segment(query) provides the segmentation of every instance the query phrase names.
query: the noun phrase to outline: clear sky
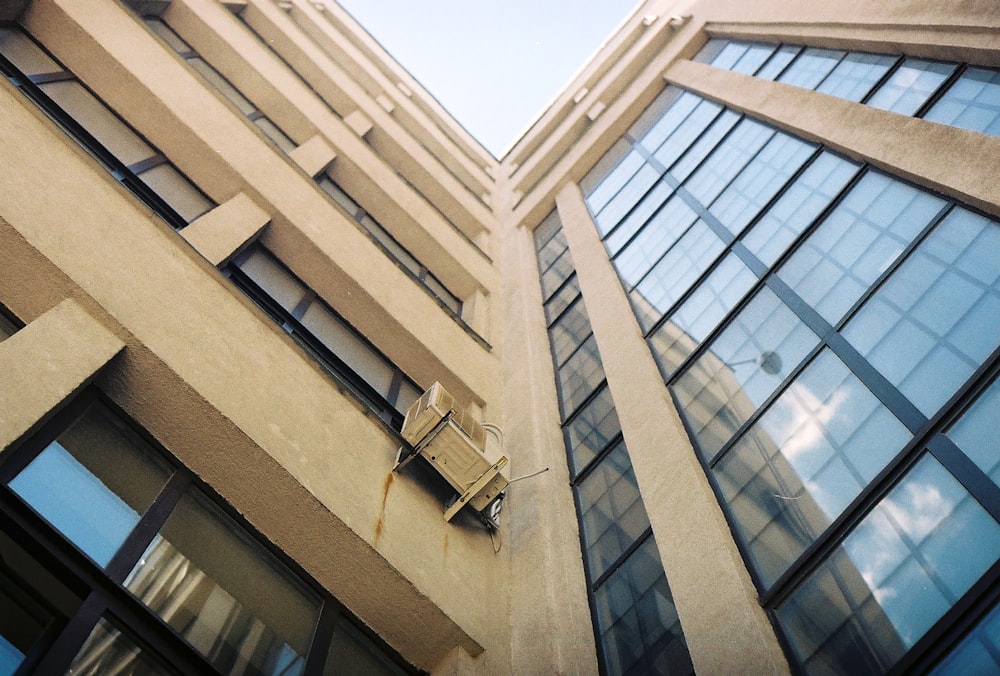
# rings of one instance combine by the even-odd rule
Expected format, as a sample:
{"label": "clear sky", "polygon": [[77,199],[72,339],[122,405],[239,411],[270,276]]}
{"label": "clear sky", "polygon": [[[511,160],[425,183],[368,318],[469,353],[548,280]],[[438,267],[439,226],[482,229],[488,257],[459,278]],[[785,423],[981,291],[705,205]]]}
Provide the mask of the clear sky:
{"label": "clear sky", "polygon": [[371,0],[338,0],[452,115],[494,155],[500,157],[637,4],[635,0]]}

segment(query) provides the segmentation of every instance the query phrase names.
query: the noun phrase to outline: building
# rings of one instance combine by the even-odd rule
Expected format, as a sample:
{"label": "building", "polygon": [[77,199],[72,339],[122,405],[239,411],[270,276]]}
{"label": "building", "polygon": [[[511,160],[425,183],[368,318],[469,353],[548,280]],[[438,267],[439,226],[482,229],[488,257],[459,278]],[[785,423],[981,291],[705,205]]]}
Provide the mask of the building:
{"label": "building", "polygon": [[[1000,12],[988,1],[898,0],[889,3],[644,1],[501,161],[491,157],[336,4],[293,0],[7,0],[0,2],[0,140],[4,161],[0,206],[0,671],[24,673],[653,673],[995,672],[1000,659],[996,604],[1000,594],[1000,383]],[[426,461],[394,471],[406,409],[438,381],[470,419],[502,426],[512,482],[495,532],[466,508],[449,522],[441,514],[453,491]]]}

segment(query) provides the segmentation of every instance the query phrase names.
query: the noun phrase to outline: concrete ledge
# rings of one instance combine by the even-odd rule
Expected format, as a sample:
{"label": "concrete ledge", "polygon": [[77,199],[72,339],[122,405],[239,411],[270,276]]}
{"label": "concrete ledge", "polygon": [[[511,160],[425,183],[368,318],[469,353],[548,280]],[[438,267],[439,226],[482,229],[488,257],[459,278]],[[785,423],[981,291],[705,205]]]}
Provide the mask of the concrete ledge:
{"label": "concrete ledge", "polygon": [[336,152],[322,136],[317,134],[290,152],[288,156],[309,175],[314,177],[327,169],[337,156]]}
{"label": "concrete ledge", "polygon": [[373,122],[369,117],[359,110],[356,110],[344,117],[345,124],[355,132],[359,137],[363,137],[371,131],[373,127]]}
{"label": "concrete ledge", "polygon": [[4,449],[39,426],[56,408],[86,386],[109,361],[124,348],[124,342],[97,321],[73,300],[65,300],[33,321],[0,344],[0,379],[4,383],[0,393],[0,449]]}
{"label": "concrete ledge", "polygon": [[200,253],[215,266],[220,266],[226,263],[256,237],[270,221],[270,215],[257,206],[245,193],[239,194],[205,214],[183,229],[181,235]]}

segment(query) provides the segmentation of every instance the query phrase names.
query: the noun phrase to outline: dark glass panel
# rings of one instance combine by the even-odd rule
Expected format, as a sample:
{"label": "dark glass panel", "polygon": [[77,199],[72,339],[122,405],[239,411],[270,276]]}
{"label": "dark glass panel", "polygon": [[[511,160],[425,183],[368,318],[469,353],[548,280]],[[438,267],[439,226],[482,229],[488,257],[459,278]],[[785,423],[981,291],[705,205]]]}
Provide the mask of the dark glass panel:
{"label": "dark glass panel", "polygon": [[608,387],[603,387],[574,417],[565,427],[566,442],[569,449],[573,476],[577,475],[587,465],[622,431]]}

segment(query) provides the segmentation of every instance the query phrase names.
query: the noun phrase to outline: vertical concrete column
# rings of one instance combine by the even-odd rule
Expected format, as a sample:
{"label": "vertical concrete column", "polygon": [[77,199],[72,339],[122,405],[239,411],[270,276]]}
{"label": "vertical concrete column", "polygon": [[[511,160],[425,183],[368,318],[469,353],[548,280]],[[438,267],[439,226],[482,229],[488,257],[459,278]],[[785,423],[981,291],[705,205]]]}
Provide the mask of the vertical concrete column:
{"label": "vertical concrete column", "polygon": [[511,644],[512,674],[596,674],[598,670],[575,510],[560,425],[559,412],[532,237],[530,230],[509,225],[502,239],[502,277],[508,281],[504,288],[503,353],[504,386],[503,391],[505,446],[511,459],[511,476],[522,476],[549,466],[550,471],[510,485],[502,519],[507,519],[511,570]]}
{"label": "vertical concrete column", "polygon": [[109,331],[73,300],[66,300],[42,315],[0,344],[0,450],[5,449],[41,424],[53,410],[88,384],[103,366],[125,347],[123,341]]}
{"label": "vertical concrete column", "polygon": [[704,674],[754,673],[767,674],[788,673],[788,667],[767,616],[757,601],[757,595],[715,496],[685,432],[585,204],[579,187],[571,183],[557,193],[558,207],[629,454],[696,672]]}

